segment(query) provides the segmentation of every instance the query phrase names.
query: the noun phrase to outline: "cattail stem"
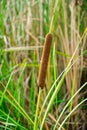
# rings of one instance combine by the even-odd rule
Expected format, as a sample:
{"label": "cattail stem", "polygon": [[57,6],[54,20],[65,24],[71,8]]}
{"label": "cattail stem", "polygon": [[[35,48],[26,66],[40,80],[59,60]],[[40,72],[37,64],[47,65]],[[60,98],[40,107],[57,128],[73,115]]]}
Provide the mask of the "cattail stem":
{"label": "cattail stem", "polygon": [[39,112],[40,104],[41,92],[42,94],[41,88],[39,88],[39,92],[37,104],[35,117],[34,126],[34,130],[37,130],[38,125],[37,127],[38,116]]}
{"label": "cattail stem", "polygon": [[41,61],[39,72],[38,79],[38,86],[42,88],[45,86],[45,82],[47,69],[49,58],[51,45],[52,43],[52,34],[50,33],[49,32],[46,36],[46,37],[43,49]]}

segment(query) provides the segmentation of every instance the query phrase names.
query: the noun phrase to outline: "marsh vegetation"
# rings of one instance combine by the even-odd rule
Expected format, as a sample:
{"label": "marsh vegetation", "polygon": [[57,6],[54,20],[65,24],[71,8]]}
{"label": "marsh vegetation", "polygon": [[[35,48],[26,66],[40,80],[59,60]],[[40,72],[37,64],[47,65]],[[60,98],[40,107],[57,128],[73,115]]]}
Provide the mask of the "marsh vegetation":
{"label": "marsh vegetation", "polygon": [[[23,0],[0,0],[0,130],[63,130],[87,130],[87,1],[85,0]],[[44,43],[46,39],[46,34],[52,34],[52,43],[51,48],[46,51],[45,50],[44,63],[41,59]],[[37,82],[39,70],[41,63],[43,63],[42,70],[43,76],[39,77],[39,86],[41,84],[43,87],[39,87]],[[43,79],[45,72],[46,74],[45,85],[43,81],[41,82],[41,77]],[[48,64],[47,71],[43,70],[45,63]],[[46,60],[48,54],[48,50],[50,51],[49,61]]]}

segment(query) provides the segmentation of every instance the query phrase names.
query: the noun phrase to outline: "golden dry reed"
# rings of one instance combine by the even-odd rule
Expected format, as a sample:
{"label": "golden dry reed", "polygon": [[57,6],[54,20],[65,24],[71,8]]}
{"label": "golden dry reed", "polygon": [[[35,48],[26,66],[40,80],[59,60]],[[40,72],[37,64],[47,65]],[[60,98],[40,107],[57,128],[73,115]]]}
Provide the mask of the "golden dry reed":
{"label": "golden dry reed", "polygon": [[46,37],[43,49],[42,55],[41,62],[39,70],[38,81],[38,86],[42,88],[44,88],[45,84],[46,75],[48,63],[49,60],[50,50],[52,42],[52,34],[50,33],[49,32],[46,36]]}

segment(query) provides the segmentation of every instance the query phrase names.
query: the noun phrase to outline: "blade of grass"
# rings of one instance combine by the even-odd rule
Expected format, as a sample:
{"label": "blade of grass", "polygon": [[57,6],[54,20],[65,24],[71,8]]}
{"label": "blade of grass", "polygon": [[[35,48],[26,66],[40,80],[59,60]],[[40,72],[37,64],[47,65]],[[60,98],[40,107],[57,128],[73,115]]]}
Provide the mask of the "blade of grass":
{"label": "blade of grass", "polygon": [[1,98],[0,101],[0,106],[1,106],[3,99],[3,98],[5,94],[9,84],[12,77],[13,72],[12,74],[11,72],[11,74],[8,81],[3,93]]}
{"label": "blade of grass", "polygon": [[[19,126],[21,129],[26,130],[28,130],[26,128],[16,122],[13,118],[9,116],[9,122],[12,122],[13,125],[13,122],[15,126]],[[0,115],[5,117],[3,118],[4,117],[0,117],[2,120],[6,121],[7,116],[8,116],[5,112],[0,109]]]}
{"label": "blade of grass", "polygon": [[[2,125],[1,126],[0,124],[0,128],[3,129],[6,127]],[[11,128],[7,128],[7,130],[13,130]]]}
{"label": "blade of grass", "polygon": [[[3,96],[7,98],[5,99],[8,100],[11,104],[12,105],[26,118],[31,124],[35,124],[34,123],[25,111],[16,100],[12,95],[9,90],[6,90],[7,94],[9,95],[10,99],[5,95]],[[1,82],[0,83],[3,87],[5,87]],[[13,100],[14,102],[15,103],[12,102]]]}
{"label": "blade of grass", "polygon": [[50,109],[56,96],[60,89],[64,81],[66,74],[66,72],[65,72],[62,77],[58,84],[58,85],[55,90],[50,100],[45,113],[41,124],[40,130],[42,130],[45,120]]}
{"label": "blade of grass", "polygon": [[66,117],[58,129],[58,130],[62,130],[61,129],[63,126],[65,122],[69,117],[69,115],[70,117],[72,113],[79,107],[86,101],[87,101],[87,98],[85,99],[78,104]]}
{"label": "blade of grass", "polygon": [[56,123],[53,130],[55,130],[58,123],[64,112],[71,102],[76,96],[87,84],[87,81],[83,86],[82,84],[82,88],[81,86],[78,90],[71,98],[67,103],[63,109],[57,121],[56,122]]}

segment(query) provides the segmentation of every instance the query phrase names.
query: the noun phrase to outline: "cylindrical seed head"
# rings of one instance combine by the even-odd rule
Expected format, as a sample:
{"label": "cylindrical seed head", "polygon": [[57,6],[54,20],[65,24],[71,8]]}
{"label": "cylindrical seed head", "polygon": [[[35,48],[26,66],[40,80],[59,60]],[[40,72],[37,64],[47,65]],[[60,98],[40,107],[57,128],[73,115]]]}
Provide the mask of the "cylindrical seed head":
{"label": "cylindrical seed head", "polygon": [[50,33],[49,32],[46,36],[46,37],[43,49],[42,55],[41,62],[39,70],[38,81],[38,86],[42,88],[45,86],[45,82],[47,69],[49,58],[51,45],[52,43],[52,34]]}

